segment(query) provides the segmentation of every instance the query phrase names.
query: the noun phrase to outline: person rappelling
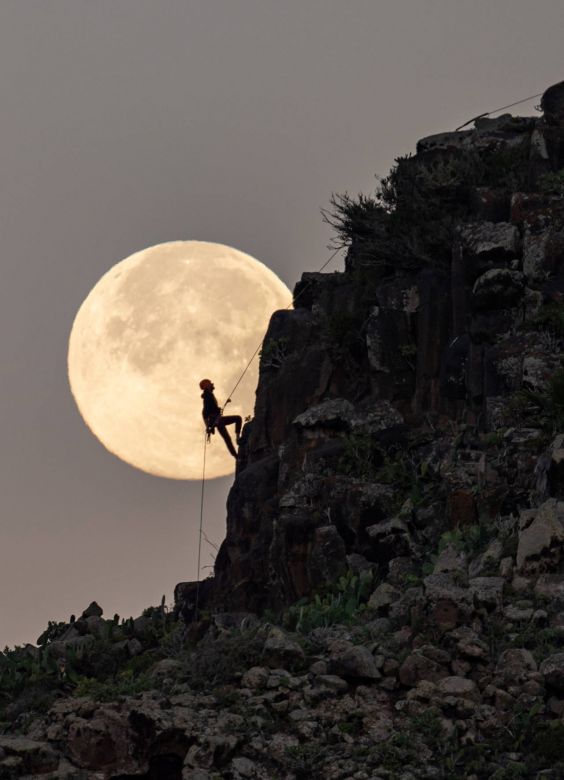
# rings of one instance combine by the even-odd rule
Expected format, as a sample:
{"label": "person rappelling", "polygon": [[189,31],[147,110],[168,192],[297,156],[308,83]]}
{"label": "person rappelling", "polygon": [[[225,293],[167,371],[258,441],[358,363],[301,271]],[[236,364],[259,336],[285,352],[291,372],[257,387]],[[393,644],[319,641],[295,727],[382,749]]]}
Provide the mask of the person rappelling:
{"label": "person rappelling", "polygon": [[203,407],[202,414],[206,427],[206,432],[209,438],[217,430],[225,442],[227,448],[234,458],[238,456],[229,433],[226,428],[227,425],[235,424],[236,442],[238,446],[240,443],[240,437],[242,425],[242,417],[237,415],[223,416],[223,410],[219,406],[213,392],[215,387],[212,381],[208,379],[204,379],[200,381],[199,385],[202,390]]}

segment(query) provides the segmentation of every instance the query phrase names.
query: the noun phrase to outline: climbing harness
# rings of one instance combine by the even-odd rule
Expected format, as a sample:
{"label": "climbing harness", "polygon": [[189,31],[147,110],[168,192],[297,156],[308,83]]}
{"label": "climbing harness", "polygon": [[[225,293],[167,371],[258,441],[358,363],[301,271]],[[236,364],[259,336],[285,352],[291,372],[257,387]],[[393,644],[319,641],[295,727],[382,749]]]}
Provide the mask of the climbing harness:
{"label": "climbing harness", "polygon": [[[206,449],[207,445],[210,440],[210,434],[206,428],[204,439],[203,462],[200,508],[200,521],[198,550],[197,581],[195,607],[195,620],[198,621],[199,607],[200,573],[201,549],[203,530],[204,498],[205,475],[206,459]],[[252,355],[238,379],[221,410],[221,415],[226,405],[231,403],[231,399],[261,348],[265,339],[262,339]],[[295,303],[312,284],[313,280],[304,285],[298,294],[284,310],[290,309]],[[325,269],[343,247],[338,247],[325,262],[317,272],[320,273]]]}
{"label": "climbing harness", "polygon": [[514,106],[519,105],[542,95],[542,92],[532,96],[498,108],[488,112],[485,112],[469,120],[460,126],[455,129],[455,133],[456,132],[467,126],[469,124],[481,118],[487,117],[494,113],[510,108]]}

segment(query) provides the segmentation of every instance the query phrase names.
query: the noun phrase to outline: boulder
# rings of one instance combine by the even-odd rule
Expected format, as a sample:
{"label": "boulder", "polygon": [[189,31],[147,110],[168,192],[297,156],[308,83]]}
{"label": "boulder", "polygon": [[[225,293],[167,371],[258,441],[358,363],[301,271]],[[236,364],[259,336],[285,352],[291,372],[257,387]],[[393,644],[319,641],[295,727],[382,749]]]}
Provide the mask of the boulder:
{"label": "boulder", "polygon": [[529,514],[524,512],[525,527],[520,530],[516,561],[518,570],[526,575],[537,574],[554,571],[560,562],[564,548],[564,502],[560,502],[555,499],[547,499],[534,513],[534,518],[529,525]]}
{"label": "boulder", "polygon": [[119,767],[124,769],[131,766],[133,762],[129,759],[129,745],[133,737],[125,718],[118,713],[107,710],[101,710],[90,720],[78,717],[72,719],[69,725],[67,741],[68,751],[73,762],[84,769],[97,770]]}
{"label": "boulder", "polygon": [[460,627],[448,633],[447,638],[451,641],[456,643],[456,647],[459,653],[465,658],[473,660],[477,659],[484,660],[488,658],[489,654],[489,649],[487,644],[478,635],[474,630],[467,626],[460,626]]}
{"label": "boulder", "polygon": [[473,699],[478,697],[478,689],[476,683],[472,680],[458,676],[451,676],[440,680],[437,684],[437,692],[443,696],[448,696]]}
{"label": "boulder", "polygon": [[241,681],[241,686],[252,689],[256,689],[265,688],[269,677],[269,670],[264,667],[252,667],[243,674]]}
{"label": "boulder", "polygon": [[379,585],[370,596],[368,603],[369,608],[374,609],[379,612],[384,613],[388,612],[392,604],[396,602],[401,596],[401,591],[389,584],[384,582]]}
{"label": "boulder", "polygon": [[349,679],[360,680],[377,680],[381,678],[381,674],[378,669],[375,659],[371,652],[365,646],[351,646],[337,652],[331,659],[330,668],[332,673],[347,680]]}
{"label": "boulder", "polygon": [[93,601],[83,612],[81,616],[84,619],[94,616],[99,617],[103,616],[103,609],[98,605],[96,601]]}
{"label": "boulder", "polygon": [[502,652],[499,657],[496,668],[496,673],[501,674],[509,680],[517,680],[528,673],[537,671],[537,664],[532,654],[529,650],[522,648],[512,648]]}
{"label": "boulder", "polygon": [[268,637],[265,642],[263,650],[265,658],[271,668],[291,666],[299,664],[304,660],[305,654],[301,646],[283,631],[277,627],[273,627],[270,632]]}
{"label": "boulder", "polygon": [[477,278],[472,291],[474,304],[477,309],[489,309],[510,308],[516,305],[523,295],[525,287],[523,275],[519,272],[501,268],[495,268],[487,271]]}
{"label": "boulder", "polygon": [[465,225],[460,228],[460,238],[465,254],[483,260],[503,260],[512,259],[517,256],[519,247],[519,232],[515,226],[506,222],[479,222]]}

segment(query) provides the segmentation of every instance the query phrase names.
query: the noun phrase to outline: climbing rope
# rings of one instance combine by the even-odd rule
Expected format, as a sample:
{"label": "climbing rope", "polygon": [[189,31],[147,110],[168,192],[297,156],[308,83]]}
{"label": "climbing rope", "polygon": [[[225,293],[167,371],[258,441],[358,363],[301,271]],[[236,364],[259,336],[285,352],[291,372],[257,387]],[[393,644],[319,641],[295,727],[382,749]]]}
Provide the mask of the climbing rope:
{"label": "climbing rope", "polygon": [[[200,574],[201,568],[201,550],[203,530],[204,502],[206,455],[208,436],[206,430],[204,441],[202,479],[201,485],[200,518],[197,573],[197,581],[195,605],[195,620],[198,621],[199,607]],[[231,402],[231,398],[241,382],[261,348],[265,339],[263,338],[252,355],[238,379],[227,399],[224,406]],[[313,280],[305,284],[300,292],[284,310],[290,309],[295,303],[312,284]],[[325,262],[317,272],[320,273],[326,268],[336,255],[343,247],[338,247]]]}
{"label": "climbing rope", "polygon": [[456,128],[455,132],[456,132],[467,126],[469,124],[481,118],[487,117],[494,113],[516,106],[529,101],[542,95],[542,92],[526,98],[512,103],[498,108],[488,112],[483,113],[469,120],[460,126]]}
{"label": "climbing rope", "polygon": [[200,510],[199,540],[198,549],[197,578],[196,598],[195,609],[195,620],[198,621],[199,599],[200,578],[201,560],[201,548],[203,529],[204,499],[205,479],[206,453],[208,436],[206,431],[204,435],[203,463],[202,474]]}
{"label": "climbing rope", "polygon": [[[229,395],[225,405],[231,402],[231,398],[250,367],[254,359],[263,345],[264,339],[262,339],[252,355]],[[342,248],[343,247],[338,247],[330,256],[317,272],[318,273],[322,272]],[[310,282],[304,286],[300,292],[284,310],[290,309],[312,283]]]}

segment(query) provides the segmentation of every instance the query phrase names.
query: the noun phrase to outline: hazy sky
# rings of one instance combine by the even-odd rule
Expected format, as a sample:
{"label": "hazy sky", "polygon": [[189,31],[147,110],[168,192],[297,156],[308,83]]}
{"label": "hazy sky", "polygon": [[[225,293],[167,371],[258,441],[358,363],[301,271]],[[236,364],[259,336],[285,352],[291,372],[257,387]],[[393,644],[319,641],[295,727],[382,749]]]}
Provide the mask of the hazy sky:
{"label": "hazy sky", "polygon": [[[0,198],[2,284],[0,290],[1,399],[0,404],[0,644],[34,641],[49,619],[67,619],[96,598],[108,614],[136,615],[165,595],[170,603],[175,582],[195,578],[199,485],[151,477],[119,461],[95,440],[81,420],[69,390],[66,373],[67,340],[76,311],[94,284],[112,265],[141,248],[169,240],[194,239],[230,244],[262,260],[292,288],[304,270],[316,270],[326,258],[330,235],[319,214],[333,191],[370,192],[375,186],[374,174],[386,175],[394,157],[413,150],[418,137],[454,128],[472,116],[540,91],[563,78],[563,0],[291,0],[0,0]],[[223,534],[229,478],[208,484],[206,516],[207,534],[218,543]],[[533,114],[536,100],[515,111]]]}

